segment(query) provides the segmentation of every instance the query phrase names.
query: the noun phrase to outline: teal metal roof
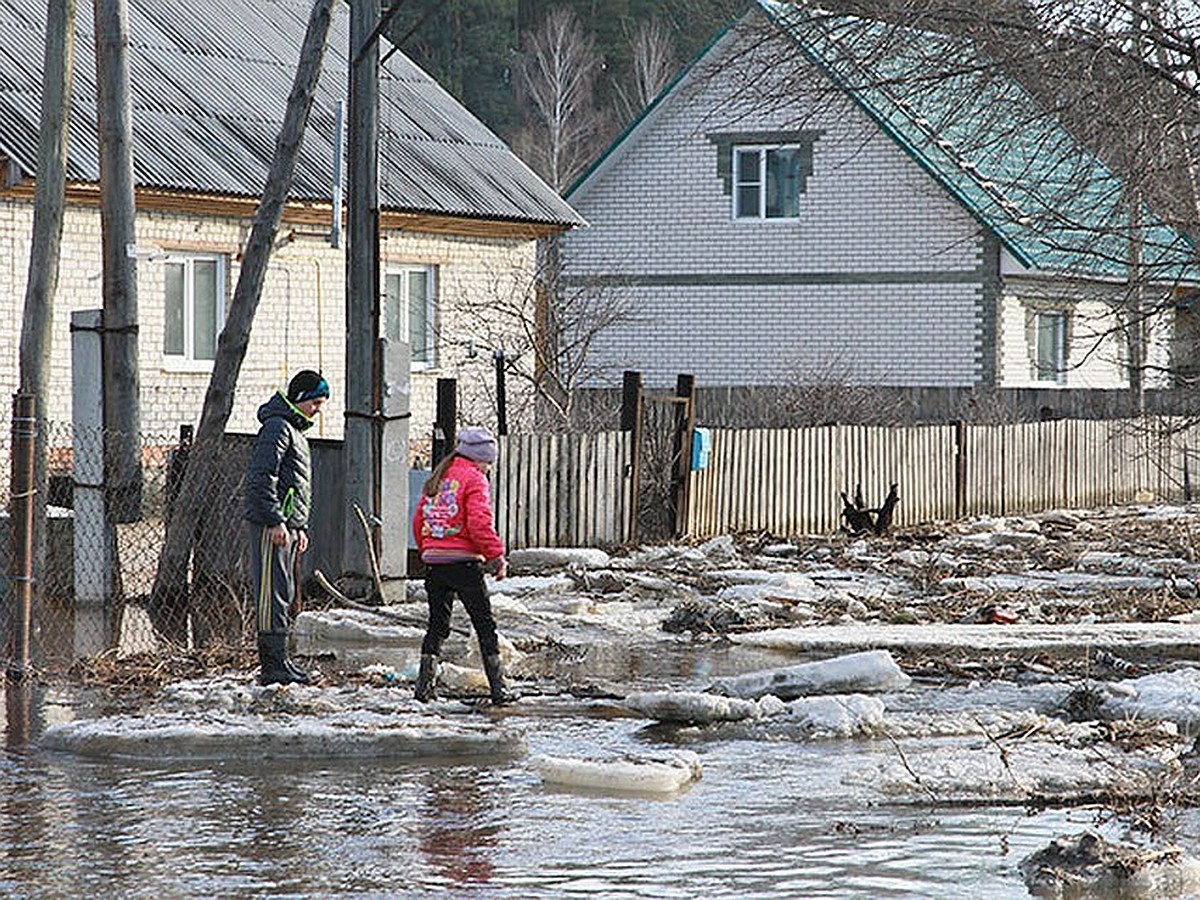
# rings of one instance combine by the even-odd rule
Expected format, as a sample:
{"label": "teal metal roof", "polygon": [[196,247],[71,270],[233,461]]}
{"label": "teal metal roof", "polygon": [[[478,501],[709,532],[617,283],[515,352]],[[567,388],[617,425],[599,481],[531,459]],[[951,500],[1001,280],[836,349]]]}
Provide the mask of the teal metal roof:
{"label": "teal metal roof", "polygon": [[[1036,270],[1088,277],[1127,279],[1132,230],[1121,179],[1081,144],[1032,95],[967,40],[813,10],[797,4],[758,0],[759,6],[815,63],[981,223],[995,233],[1017,261]],[[1186,237],[1143,208],[1139,230],[1145,274],[1157,282],[1200,281],[1195,251]]]}

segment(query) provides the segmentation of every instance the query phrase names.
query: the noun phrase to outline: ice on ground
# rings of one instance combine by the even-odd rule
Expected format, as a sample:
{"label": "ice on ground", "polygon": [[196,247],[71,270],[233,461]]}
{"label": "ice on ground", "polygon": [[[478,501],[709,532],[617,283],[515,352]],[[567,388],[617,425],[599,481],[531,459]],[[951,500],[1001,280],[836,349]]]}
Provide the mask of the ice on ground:
{"label": "ice on ground", "polygon": [[212,714],[201,719],[182,713],[106,717],[54,725],[47,729],[39,744],[45,749],[71,752],[86,756],[151,759],[228,760],[280,759],[411,758],[513,755],[524,751],[524,739],[519,733],[497,726],[466,722],[438,722],[427,714],[389,715],[363,712],[334,714],[326,717],[299,716],[269,717],[235,714]]}
{"label": "ice on ground", "polygon": [[1159,796],[1164,779],[1180,770],[1176,748],[1161,746],[1128,750],[1112,744],[1066,746],[1054,740],[1019,740],[991,737],[978,740],[953,740],[936,747],[906,747],[844,777],[844,783],[873,789],[891,800],[921,802],[987,803],[1043,801],[1053,803],[1070,803],[1105,794],[1130,798]]}
{"label": "ice on ground", "polygon": [[117,715],[60,723],[47,728],[40,742],[44,748],[92,756],[150,759],[210,760],[279,758],[298,759],[449,757],[511,755],[525,751],[523,734],[503,724],[471,718],[461,704],[420,704],[412,699],[411,690],[363,687],[259,686],[239,675],[170,683],[152,707],[137,715]]}
{"label": "ice on ground", "polygon": [[883,731],[885,706],[880,699],[859,694],[799,698],[789,703],[787,709],[791,718],[798,721],[807,733],[814,737],[840,737],[844,738],[878,734]]}
{"label": "ice on ground", "polygon": [[1107,693],[1100,711],[1109,718],[1133,717],[1143,719],[1163,720],[1175,723],[1179,729],[1187,733],[1200,732],[1200,667],[1187,667],[1116,682],[1107,685]]}
{"label": "ice on ground", "polygon": [[488,584],[489,591],[494,603],[496,597],[523,597],[535,594],[540,595],[561,594],[577,590],[576,582],[567,575],[557,574],[548,576],[530,575],[510,576],[501,580],[491,579]]}
{"label": "ice on ground", "polygon": [[296,618],[293,634],[298,654],[308,655],[308,647],[319,647],[326,642],[392,645],[421,638],[424,628],[419,622],[398,621],[387,616],[387,607],[381,607],[380,613],[351,609],[334,608],[320,611],[305,611]]}
{"label": "ice on ground", "polygon": [[608,759],[585,758],[539,755],[531,758],[531,765],[546,783],[572,787],[606,791],[644,793],[675,793],[702,776],[702,767],[699,756],[691,751],[676,750],[657,754],[640,754]]}
{"label": "ice on ground", "polygon": [[630,693],[624,701],[628,708],[649,718],[664,722],[703,724],[725,721],[737,721],[778,714],[783,711],[783,704],[776,698],[764,698],[758,702],[698,692],[674,691],[651,691]]}
{"label": "ice on ground", "polygon": [[508,554],[509,566],[528,572],[542,572],[553,569],[574,568],[607,568],[611,563],[611,556],[598,548],[560,548],[535,547],[512,550]]}
{"label": "ice on ground", "polygon": [[771,694],[786,700],[806,695],[821,694],[890,691],[907,686],[912,681],[897,665],[887,650],[872,650],[841,656],[826,660],[720,679],[714,682],[711,689],[715,692],[730,696],[751,699]]}

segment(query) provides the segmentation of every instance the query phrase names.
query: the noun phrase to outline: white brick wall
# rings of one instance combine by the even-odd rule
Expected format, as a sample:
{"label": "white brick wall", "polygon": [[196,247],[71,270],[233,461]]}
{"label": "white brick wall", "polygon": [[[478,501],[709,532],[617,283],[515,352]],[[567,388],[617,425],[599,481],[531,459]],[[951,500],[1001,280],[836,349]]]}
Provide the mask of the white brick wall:
{"label": "white brick wall", "polygon": [[[438,368],[413,373],[411,431],[415,442],[427,437],[433,420],[436,378],[457,377],[460,381],[459,411],[467,421],[495,424],[494,386],[491,347],[515,345],[516,316],[488,325],[488,312],[511,297],[528,299],[535,265],[535,243],[527,240],[481,239],[396,232],[382,236],[384,262],[434,264],[439,270]],[[332,249],[320,235],[297,233],[296,238],[273,253],[237,389],[229,428],[238,432],[256,429],[255,409],[301,367],[321,368],[331,382],[334,394],[313,434],[322,437],[341,437],[345,355],[345,265],[343,251]],[[139,351],[143,432],[168,439],[177,436],[179,425],[198,421],[209,372],[179,371],[165,364],[161,351],[164,321],[162,260],[151,258],[138,261]],[[71,206],[66,211],[53,327],[51,396],[46,416],[54,421],[70,421],[70,311],[102,306],[100,222],[97,209]],[[32,205],[11,200],[0,202],[0,310],[11,326],[0,330],[0,392],[9,397],[17,390],[20,331],[32,228]],[[231,298],[238,274],[236,255],[249,233],[250,221],[142,212],[136,222],[138,248],[223,253],[231,259],[227,288]],[[519,379],[509,378],[509,420],[518,425],[527,408]],[[481,342],[481,362],[467,363],[463,336]]]}
{"label": "white brick wall", "polygon": [[[693,88],[679,91],[596,180],[569,199],[592,225],[567,235],[564,242],[568,278],[682,275],[703,283],[705,276],[746,275],[736,287],[629,287],[626,294],[646,321],[609,334],[602,346],[613,369],[630,366],[672,381],[676,372],[695,372],[701,385],[774,382],[788,364],[811,368],[838,364],[859,379],[895,384],[973,385],[982,377],[982,243],[977,223],[909,157],[842,94],[823,94],[808,107],[798,102],[764,113],[726,101],[738,76],[728,70]],[[798,220],[734,223],[709,133],[783,130],[790,127],[824,131],[814,146],[813,166]],[[798,276],[826,284],[754,285],[757,275]],[[922,272],[951,276],[919,284]]]}

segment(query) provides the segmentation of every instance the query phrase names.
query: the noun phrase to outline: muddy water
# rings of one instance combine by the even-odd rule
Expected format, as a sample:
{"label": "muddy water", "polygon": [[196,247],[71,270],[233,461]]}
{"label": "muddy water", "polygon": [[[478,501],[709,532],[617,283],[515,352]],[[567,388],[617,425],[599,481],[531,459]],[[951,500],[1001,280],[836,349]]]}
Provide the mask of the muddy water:
{"label": "muddy water", "polygon": [[[42,752],[28,742],[71,698],[39,695],[26,711],[10,701],[4,755],[0,759],[0,896],[23,898],[94,897],[255,897],[746,898],[1014,898],[1028,896],[1017,869],[1018,861],[1056,835],[1096,824],[1092,811],[1027,815],[1020,809],[949,809],[871,804],[841,781],[843,774],[894,748],[882,743],[716,738],[694,730],[664,731],[638,719],[514,714],[512,721],[526,730],[529,753],[608,756],[620,751],[683,746],[701,755],[705,775],[686,792],[665,799],[550,789],[530,770],[527,758],[423,763],[285,763],[205,765],[98,762]],[[1119,822],[1104,833],[1120,838]]]}

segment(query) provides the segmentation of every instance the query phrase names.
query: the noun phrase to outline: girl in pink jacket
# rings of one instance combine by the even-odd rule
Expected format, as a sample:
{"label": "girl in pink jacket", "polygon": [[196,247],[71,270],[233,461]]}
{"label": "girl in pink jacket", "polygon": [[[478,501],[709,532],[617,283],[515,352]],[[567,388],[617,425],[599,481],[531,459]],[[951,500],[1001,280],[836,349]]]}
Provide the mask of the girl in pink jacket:
{"label": "girl in pink jacket", "polygon": [[418,552],[427,567],[425,581],[429,610],[429,615],[414,697],[424,703],[434,696],[440,646],[449,634],[453,599],[456,594],[467,609],[480,646],[493,704],[499,705],[512,700],[505,690],[496,627],[483,575],[484,564],[495,564],[497,580],[506,577],[505,547],[494,526],[490,486],[486,476],[497,455],[497,442],[485,427],[469,427],[460,431],[455,451],[440,462],[432,472],[417,503],[412,526]]}

